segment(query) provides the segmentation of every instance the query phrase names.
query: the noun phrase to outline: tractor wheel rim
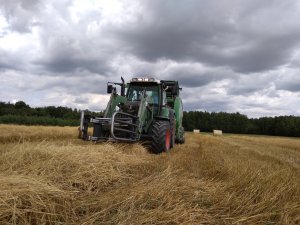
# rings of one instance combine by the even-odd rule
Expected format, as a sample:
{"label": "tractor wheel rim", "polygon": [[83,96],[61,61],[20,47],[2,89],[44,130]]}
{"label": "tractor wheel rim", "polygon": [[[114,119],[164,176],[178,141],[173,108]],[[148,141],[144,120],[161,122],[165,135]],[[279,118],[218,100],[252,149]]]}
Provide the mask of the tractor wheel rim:
{"label": "tractor wheel rim", "polygon": [[165,144],[166,150],[169,150],[170,149],[170,145],[171,135],[170,129],[167,129],[166,132]]}

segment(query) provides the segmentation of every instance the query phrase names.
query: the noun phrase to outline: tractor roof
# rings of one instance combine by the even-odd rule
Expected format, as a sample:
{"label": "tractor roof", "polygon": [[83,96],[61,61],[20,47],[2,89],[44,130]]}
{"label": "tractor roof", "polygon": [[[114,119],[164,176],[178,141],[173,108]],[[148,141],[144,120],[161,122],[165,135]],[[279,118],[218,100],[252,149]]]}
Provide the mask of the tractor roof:
{"label": "tractor roof", "polygon": [[154,83],[152,82],[156,83],[160,83],[160,81],[154,78],[151,78],[143,77],[141,78],[132,78],[130,81],[130,83],[141,82],[151,82]]}
{"label": "tractor roof", "polygon": [[130,83],[143,82],[150,82],[159,84],[162,83],[166,85],[177,85],[178,87],[178,81],[168,80],[158,80],[154,78],[144,77],[140,77],[142,78],[132,78],[130,81]]}

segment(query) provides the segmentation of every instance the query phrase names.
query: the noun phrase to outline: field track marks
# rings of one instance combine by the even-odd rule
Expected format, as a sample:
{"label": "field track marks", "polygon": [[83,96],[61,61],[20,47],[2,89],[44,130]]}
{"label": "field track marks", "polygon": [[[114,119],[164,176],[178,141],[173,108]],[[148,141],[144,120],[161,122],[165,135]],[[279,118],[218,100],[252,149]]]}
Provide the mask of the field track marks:
{"label": "field track marks", "polygon": [[268,138],[263,138],[264,140],[260,138],[245,138],[237,136],[226,136],[220,140],[223,142],[241,150],[248,151],[255,153],[260,159],[267,160],[269,159],[270,162],[274,162],[274,160],[280,163],[285,164],[296,169],[300,169],[300,145],[299,147],[294,144],[294,142],[292,146],[289,142],[290,140],[285,138],[279,139],[274,141],[274,139],[268,140]]}

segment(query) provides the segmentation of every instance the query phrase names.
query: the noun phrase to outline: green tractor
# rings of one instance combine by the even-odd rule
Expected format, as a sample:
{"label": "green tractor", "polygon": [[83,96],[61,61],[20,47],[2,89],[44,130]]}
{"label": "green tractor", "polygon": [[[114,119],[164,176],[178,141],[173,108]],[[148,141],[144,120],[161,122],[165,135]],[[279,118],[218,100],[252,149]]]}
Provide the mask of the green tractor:
{"label": "green tractor", "polygon": [[[129,83],[125,84],[124,79],[121,77],[122,83],[107,82],[107,93],[111,94],[108,104],[103,117],[96,117],[86,114],[82,110],[80,124],[80,139],[98,142],[112,140],[110,141],[133,142],[141,141],[150,144],[150,150],[154,153],[160,153],[169,150],[177,143],[181,144],[185,142],[184,129],[182,126],[183,110],[182,101],[179,95],[180,88],[177,81],[163,80],[157,80],[153,78],[133,78]],[[93,124],[93,128],[92,137],[88,133],[89,124]],[[120,86],[120,94],[117,94],[117,85]]]}

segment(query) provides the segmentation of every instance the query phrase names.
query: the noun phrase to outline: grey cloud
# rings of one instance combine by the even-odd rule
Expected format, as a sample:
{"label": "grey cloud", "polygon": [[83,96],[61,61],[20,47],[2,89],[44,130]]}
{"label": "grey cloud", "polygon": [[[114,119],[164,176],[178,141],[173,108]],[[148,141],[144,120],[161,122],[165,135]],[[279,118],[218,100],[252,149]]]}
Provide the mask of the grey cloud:
{"label": "grey cloud", "polygon": [[87,103],[89,99],[86,97],[80,97],[82,96],[75,98],[74,103],[82,104],[86,104]]}
{"label": "grey cloud", "polygon": [[[206,2],[200,1],[148,1],[143,10],[137,18],[136,22],[126,26],[109,28],[124,44],[123,50],[134,54],[143,59],[153,61],[165,58],[177,61],[187,61],[204,62],[211,65],[219,65],[228,66],[238,72],[251,73],[273,69],[285,63],[291,54],[294,47],[298,46],[300,25],[292,18],[289,20],[285,21],[285,16],[279,8],[274,11],[270,11],[269,6],[272,10],[276,4],[282,5],[279,0],[274,0],[269,2],[254,1],[250,8],[246,10],[237,1],[225,1],[222,3],[215,1]],[[295,0],[290,3],[284,5],[286,10],[297,12],[294,8],[295,6]],[[283,34],[281,27],[287,27]],[[246,14],[246,18],[242,17]]]}
{"label": "grey cloud", "polygon": [[216,83],[211,83],[207,85],[202,87],[197,87],[193,88],[187,87],[183,88],[182,93],[181,91],[181,96],[183,99],[184,110],[198,110],[211,111],[209,112],[216,111],[231,111],[229,112],[235,111],[235,107],[232,107],[233,102],[231,98],[225,94],[221,93],[221,88],[216,87]]}
{"label": "grey cloud", "polygon": [[242,50],[238,56],[235,60],[234,65],[238,72],[256,72],[270,70],[275,69],[288,62],[293,52],[293,49],[299,46],[300,40],[299,41],[300,34],[300,30],[297,30],[290,34],[285,34],[279,35],[275,37],[271,37],[267,39],[262,41],[258,41],[253,48],[245,49],[247,50]]}
{"label": "grey cloud", "polygon": [[[245,75],[243,74],[239,74],[237,75],[235,80],[230,82],[226,85],[227,93],[227,94],[232,95],[242,95],[247,96],[251,95],[255,92],[265,90],[272,90],[274,84],[272,83],[272,79],[274,75],[266,73],[267,74],[249,74]],[[274,95],[273,91],[272,94],[270,91],[269,95]]]}
{"label": "grey cloud", "polygon": [[278,81],[276,85],[277,89],[282,90],[286,90],[292,92],[300,92],[300,79],[298,79],[295,77],[296,78],[291,78],[291,80],[284,80],[280,82],[279,83]]}
{"label": "grey cloud", "polygon": [[291,81],[292,82],[282,84],[278,86],[279,89],[286,90],[293,92],[300,92],[300,83],[299,81],[295,82]]}
{"label": "grey cloud", "polygon": [[40,1],[38,0],[10,0],[8,1],[4,0],[0,0],[0,9],[5,16],[10,25],[10,28],[15,31],[22,33],[30,32],[30,26],[34,26],[38,23],[35,21],[36,15],[38,13],[40,5]]}
{"label": "grey cloud", "polygon": [[[98,94],[106,94],[106,88],[107,78],[95,74],[91,74],[82,76],[78,75],[74,77],[66,76],[65,76],[61,74],[59,75],[61,76],[55,77],[55,79],[43,84],[44,85],[40,85],[37,87],[33,89],[38,90],[44,90],[59,89],[66,93],[76,96],[80,93],[85,94],[89,93]],[[44,76],[40,78],[44,80]]]}
{"label": "grey cloud", "polygon": [[[300,86],[298,73],[299,69],[300,27],[299,4],[294,0],[287,1],[277,0],[264,1],[256,0],[239,1],[235,0],[214,1],[182,0],[140,0],[137,8],[132,7],[127,16],[123,10],[118,21],[118,15],[108,16],[96,7],[85,11],[80,8],[77,20],[73,18],[74,2],[69,0],[56,0],[48,2],[41,0],[0,0],[0,16],[4,15],[9,24],[8,28],[0,30],[0,42],[11,34],[21,35],[28,47],[21,44],[19,49],[8,50],[0,45],[0,70],[5,72],[10,71],[16,76],[6,81],[7,90],[15,90],[12,99],[26,91],[28,99],[36,103],[40,92],[44,95],[58,91],[66,94],[68,103],[74,101],[71,105],[90,104],[90,107],[96,107],[82,94],[105,94],[106,81],[118,81],[122,74],[127,80],[133,76],[152,75],[159,79],[177,79],[183,87],[182,96],[186,110],[202,109],[209,111],[242,111],[250,114],[269,113],[273,110],[279,113],[287,111],[294,107],[294,112],[300,112],[300,106],[296,100],[285,104],[286,100],[285,95],[295,99]],[[255,96],[263,96],[260,104],[256,103]],[[124,6],[131,7],[131,1],[125,1]],[[51,101],[61,102],[55,98]],[[32,45],[33,40],[39,42]],[[252,104],[248,99],[254,99]],[[6,98],[5,92],[1,95]],[[269,105],[264,104],[271,100]],[[282,108],[277,106],[283,104]]]}
{"label": "grey cloud", "polygon": [[169,69],[169,70],[165,71],[167,80],[168,79],[175,79],[179,81],[181,85],[181,86],[190,87],[199,87],[204,86],[212,82],[216,81],[220,81],[224,79],[229,79],[233,77],[234,77],[234,73],[230,72],[223,68],[214,68],[214,69],[207,67],[204,66],[200,67],[196,65],[192,64],[186,64],[180,65],[180,64],[176,66]]}
{"label": "grey cloud", "polygon": [[24,67],[24,63],[22,59],[21,59],[19,55],[17,56],[8,51],[4,50],[0,48],[0,70],[5,70],[9,69],[20,70]]}
{"label": "grey cloud", "polygon": [[107,62],[104,61],[104,62],[99,59],[93,58],[87,58],[76,55],[76,53],[71,53],[63,52],[63,53],[56,56],[56,54],[53,55],[49,58],[44,59],[34,62],[41,67],[42,65],[44,70],[50,71],[53,73],[65,73],[66,76],[74,76],[74,72],[77,71],[86,70],[90,72],[101,74],[104,74],[108,72]]}
{"label": "grey cloud", "polygon": [[42,57],[35,59],[34,63],[39,66],[43,67],[45,71],[50,71],[54,73],[69,73],[69,75],[74,75],[72,73],[78,70],[84,70],[95,73],[100,74],[104,74],[108,73],[109,69],[109,57],[106,53],[102,54],[101,49],[96,50],[97,46],[90,45],[87,43],[83,43],[80,39],[76,40],[75,38],[67,37],[63,39],[57,37],[44,49],[46,53]]}
{"label": "grey cloud", "polygon": [[184,106],[184,110],[191,111],[195,110],[199,110],[211,112],[221,112],[219,111],[228,112],[232,112],[236,111],[231,107],[231,103],[230,101],[222,100],[214,100],[214,101],[202,99],[201,100],[189,102],[183,102]]}
{"label": "grey cloud", "polygon": [[[66,73],[64,75],[74,76],[75,71],[85,71],[108,76],[112,70],[110,63],[116,55],[116,46],[113,39],[104,34],[98,26],[102,19],[101,12],[95,11],[90,11],[81,17],[78,22],[72,21],[71,16],[68,11],[68,8],[72,2],[68,1],[57,2],[51,6],[51,13],[54,13],[58,16],[50,20],[46,17],[41,19],[41,25],[40,29],[42,54],[37,55],[32,61],[40,70],[48,71],[46,74]],[[94,33],[89,30],[91,26],[96,26]]]}

